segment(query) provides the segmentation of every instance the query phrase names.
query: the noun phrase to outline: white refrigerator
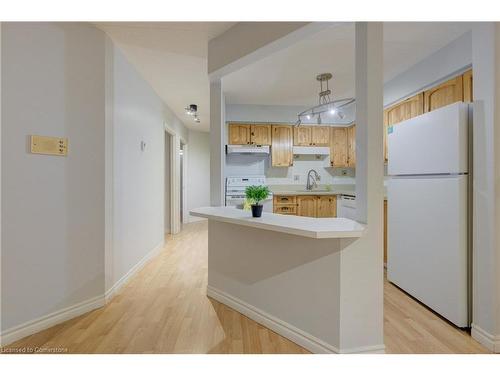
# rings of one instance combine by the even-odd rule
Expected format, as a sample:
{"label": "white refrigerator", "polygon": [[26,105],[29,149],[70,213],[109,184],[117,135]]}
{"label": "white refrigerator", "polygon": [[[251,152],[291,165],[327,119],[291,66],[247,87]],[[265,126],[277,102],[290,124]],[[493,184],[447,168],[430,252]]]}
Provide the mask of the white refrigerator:
{"label": "white refrigerator", "polygon": [[470,307],[469,200],[469,106],[464,103],[455,103],[392,126],[388,130],[388,173],[389,177],[387,189],[388,205],[388,240],[387,279],[457,326],[466,327],[470,325]]}

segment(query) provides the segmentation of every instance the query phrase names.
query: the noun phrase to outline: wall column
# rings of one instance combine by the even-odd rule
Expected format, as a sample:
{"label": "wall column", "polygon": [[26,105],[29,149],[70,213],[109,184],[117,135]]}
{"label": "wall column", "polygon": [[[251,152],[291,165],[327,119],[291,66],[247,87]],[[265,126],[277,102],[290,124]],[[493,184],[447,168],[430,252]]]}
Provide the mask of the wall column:
{"label": "wall column", "polygon": [[474,122],[473,155],[473,297],[472,336],[492,351],[500,352],[500,232],[497,228],[500,224],[500,79],[500,26],[496,23],[484,23],[475,24],[472,33],[472,57],[474,77],[473,84],[474,99],[473,118]]}
{"label": "wall column", "polygon": [[383,352],[385,348],[383,342],[383,161],[383,125],[382,120],[383,84],[383,28],[382,23],[373,23],[357,22],[355,30],[355,38],[356,106],[356,176],[357,220],[368,225],[364,235],[353,242],[342,244],[340,272],[340,330],[339,351],[344,353],[353,352]]}
{"label": "wall column", "polygon": [[223,93],[222,83],[221,79],[217,78],[210,83],[210,201],[212,206],[217,206],[224,205],[224,174],[225,156],[224,152],[225,128],[225,101]]}

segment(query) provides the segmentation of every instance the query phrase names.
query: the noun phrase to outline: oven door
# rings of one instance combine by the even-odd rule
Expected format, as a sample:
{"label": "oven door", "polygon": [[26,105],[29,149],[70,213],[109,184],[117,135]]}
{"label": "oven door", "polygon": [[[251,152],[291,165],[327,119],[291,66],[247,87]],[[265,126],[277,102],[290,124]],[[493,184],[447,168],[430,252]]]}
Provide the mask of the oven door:
{"label": "oven door", "polygon": [[245,200],[245,196],[243,195],[227,195],[225,205],[228,206],[237,207],[235,208],[243,209],[244,202]]}
{"label": "oven door", "polygon": [[[237,207],[235,208],[243,209],[245,200],[245,196],[241,195],[227,195],[226,197],[226,201],[225,205],[228,206]],[[263,211],[266,212],[273,212],[273,200],[272,195],[263,201],[262,200],[263,207]]]}

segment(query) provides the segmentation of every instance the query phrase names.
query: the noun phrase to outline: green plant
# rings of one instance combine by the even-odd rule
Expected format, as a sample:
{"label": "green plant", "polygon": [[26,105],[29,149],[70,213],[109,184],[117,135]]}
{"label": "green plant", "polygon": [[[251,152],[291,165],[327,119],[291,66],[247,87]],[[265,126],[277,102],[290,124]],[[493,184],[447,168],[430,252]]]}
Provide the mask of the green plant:
{"label": "green plant", "polygon": [[264,185],[260,185],[258,186],[252,185],[254,186],[248,186],[245,190],[246,198],[251,201],[256,205],[259,205],[260,202],[264,200],[269,196],[270,192],[268,187]]}

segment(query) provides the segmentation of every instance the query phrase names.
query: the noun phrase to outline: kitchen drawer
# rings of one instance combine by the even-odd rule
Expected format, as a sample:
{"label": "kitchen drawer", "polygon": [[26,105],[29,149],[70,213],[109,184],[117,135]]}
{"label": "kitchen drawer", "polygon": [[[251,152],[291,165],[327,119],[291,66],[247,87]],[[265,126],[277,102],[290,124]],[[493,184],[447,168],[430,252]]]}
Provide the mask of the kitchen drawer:
{"label": "kitchen drawer", "polygon": [[274,213],[281,214],[296,214],[296,205],[280,205],[274,207]]}
{"label": "kitchen drawer", "polygon": [[296,204],[296,196],[284,195],[274,195],[274,203],[275,205],[286,204]]}

